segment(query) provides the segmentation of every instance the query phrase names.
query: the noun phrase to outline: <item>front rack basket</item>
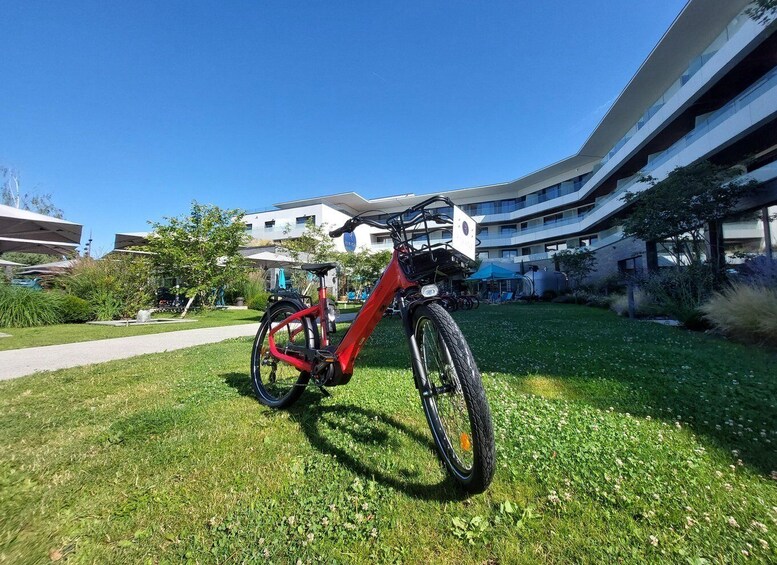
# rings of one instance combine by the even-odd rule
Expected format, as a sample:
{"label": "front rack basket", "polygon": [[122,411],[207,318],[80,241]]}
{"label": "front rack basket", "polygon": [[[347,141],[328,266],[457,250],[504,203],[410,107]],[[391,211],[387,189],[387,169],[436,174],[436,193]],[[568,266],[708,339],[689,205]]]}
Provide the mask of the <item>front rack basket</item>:
{"label": "front rack basket", "polygon": [[409,215],[404,214],[388,219],[400,266],[407,277],[412,281],[424,284],[430,283],[459,274],[470,274],[474,269],[474,262],[451,246],[450,241],[440,241],[440,236],[453,225],[452,215],[452,204],[447,198],[443,200],[451,207],[441,208],[422,208]]}

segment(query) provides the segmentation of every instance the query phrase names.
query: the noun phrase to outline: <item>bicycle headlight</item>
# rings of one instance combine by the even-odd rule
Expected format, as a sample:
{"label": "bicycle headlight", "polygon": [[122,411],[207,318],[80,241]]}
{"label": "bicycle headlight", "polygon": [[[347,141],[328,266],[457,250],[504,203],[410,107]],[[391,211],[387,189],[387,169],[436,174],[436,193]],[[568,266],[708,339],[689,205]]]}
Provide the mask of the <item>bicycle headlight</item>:
{"label": "bicycle headlight", "polygon": [[429,284],[421,287],[421,293],[423,297],[428,298],[436,297],[439,293],[439,289],[436,284]]}

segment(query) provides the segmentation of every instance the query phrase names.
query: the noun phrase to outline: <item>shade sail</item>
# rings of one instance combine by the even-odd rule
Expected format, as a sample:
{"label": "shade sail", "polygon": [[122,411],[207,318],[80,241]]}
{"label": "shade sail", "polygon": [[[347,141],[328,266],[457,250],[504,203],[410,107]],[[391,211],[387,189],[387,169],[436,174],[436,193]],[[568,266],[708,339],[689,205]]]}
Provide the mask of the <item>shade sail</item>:
{"label": "shade sail", "polygon": [[55,274],[71,268],[77,261],[71,260],[63,260],[65,261],[60,261],[35,265],[28,267],[25,269],[20,270],[18,274],[22,275],[39,274]]}
{"label": "shade sail", "polygon": [[59,244],[73,244],[73,248],[80,244],[82,229],[82,225],[45,215],[0,204],[0,237],[34,241],[53,242]]}
{"label": "shade sail", "polygon": [[149,232],[131,232],[129,233],[117,233],[115,236],[114,250],[120,250],[125,249],[128,247],[144,245],[148,243],[148,238]]}
{"label": "shade sail", "polygon": [[272,268],[293,265],[299,263],[292,258],[267,251],[263,251],[244,257],[249,261],[257,263],[262,266]]}
{"label": "shade sail", "polygon": [[69,255],[75,253],[78,243],[70,243],[23,239],[0,236],[0,252],[20,252],[37,253],[55,255]]}
{"label": "shade sail", "polygon": [[491,263],[489,263],[470,276],[467,280],[498,280],[513,279],[520,276],[519,274]]}

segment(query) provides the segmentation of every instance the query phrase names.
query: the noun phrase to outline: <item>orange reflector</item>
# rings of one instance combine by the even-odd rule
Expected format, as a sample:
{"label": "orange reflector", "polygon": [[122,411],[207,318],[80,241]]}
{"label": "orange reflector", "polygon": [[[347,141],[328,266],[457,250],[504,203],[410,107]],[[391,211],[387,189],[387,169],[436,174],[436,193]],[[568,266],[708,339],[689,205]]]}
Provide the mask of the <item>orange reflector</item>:
{"label": "orange reflector", "polygon": [[465,432],[464,432],[460,434],[460,442],[461,446],[464,451],[471,451],[472,447],[471,441],[469,436],[470,435]]}

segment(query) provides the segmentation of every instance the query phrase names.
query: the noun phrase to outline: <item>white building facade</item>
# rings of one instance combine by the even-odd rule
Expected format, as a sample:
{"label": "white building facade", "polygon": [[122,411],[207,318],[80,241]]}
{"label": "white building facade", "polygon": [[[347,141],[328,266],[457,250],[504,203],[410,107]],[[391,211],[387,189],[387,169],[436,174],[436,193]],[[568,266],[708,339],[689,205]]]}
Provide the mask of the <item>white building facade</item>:
{"label": "white building facade", "polygon": [[[472,188],[441,191],[480,223],[478,257],[518,271],[529,263],[544,267],[551,266],[554,252],[584,246],[601,252],[611,270],[627,261],[649,267],[651,251],[641,242],[624,239],[619,225],[626,211],[622,195],[648,188],[638,180],[645,173],[660,180],[676,167],[706,159],[724,165],[748,162],[743,173],[765,184],[739,207],[746,214],[723,226],[729,251],[768,253],[777,245],[777,226],[767,218],[777,212],[777,39],[777,22],[765,25],[753,21],[744,12],[749,2],[737,0],[690,0],[577,154],[511,182]],[[430,196],[410,194],[367,199],[354,192],[344,193],[276,204],[273,210],[245,215],[244,221],[254,240],[278,241],[301,234],[308,219],[335,228],[357,213],[380,217],[399,212]],[[357,245],[375,250],[392,248],[388,234],[363,226],[356,231]]]}

